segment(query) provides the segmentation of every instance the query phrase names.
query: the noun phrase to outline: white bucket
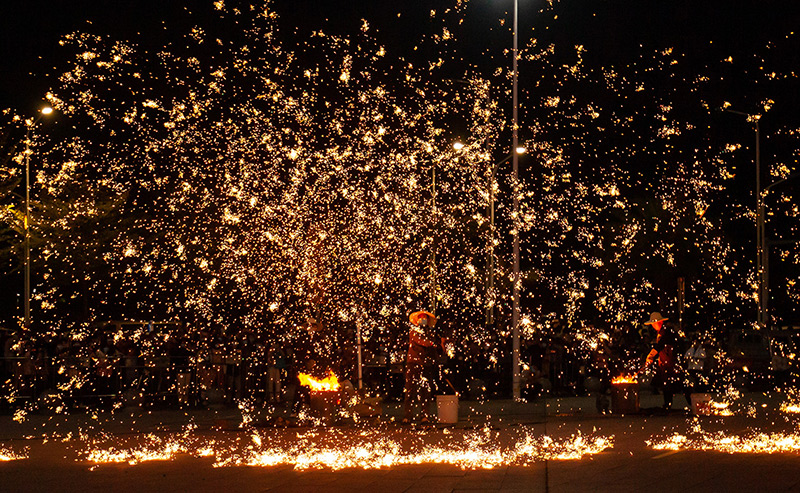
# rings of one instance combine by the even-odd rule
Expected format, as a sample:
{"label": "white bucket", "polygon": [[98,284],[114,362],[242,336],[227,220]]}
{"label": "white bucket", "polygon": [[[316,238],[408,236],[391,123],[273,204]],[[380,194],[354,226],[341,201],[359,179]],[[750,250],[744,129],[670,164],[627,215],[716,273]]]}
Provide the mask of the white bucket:
{"label": "white bucket", "polygon": [[692,393],[690,397],[691,399],[691,409],[694,415],[703,415],[707,416],[712,414],[711,404],[712,400],[712,395],[705,393]]}
{"label": "white bucket", "polygon": [[442,423],[458,423],[458,408],[459,404],[457,395],[437,395],[436,397],[438,421]]}

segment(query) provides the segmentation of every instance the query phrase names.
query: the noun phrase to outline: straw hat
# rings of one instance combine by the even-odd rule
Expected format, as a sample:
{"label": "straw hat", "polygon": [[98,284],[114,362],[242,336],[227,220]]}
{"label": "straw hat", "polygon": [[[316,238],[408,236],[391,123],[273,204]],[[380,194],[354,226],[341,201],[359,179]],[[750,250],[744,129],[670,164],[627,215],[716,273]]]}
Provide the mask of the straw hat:
{"label": "straw hat", "polygon": [[654,312],[650,314],[650,319],[649,321],[644,323],[644,325],[652,325],[655,323],[668,320],[669,319],[664,317],[658,312]]}
{"label": "straw hat", "polygon": [[436,317],[431,313],[425,310],[421,311],[413,312],[409,317],[410,322],[415,325],[419,325],[419,321],[423,316],[427,316],[429,320],[429,326],[434,326],[436,322]]}

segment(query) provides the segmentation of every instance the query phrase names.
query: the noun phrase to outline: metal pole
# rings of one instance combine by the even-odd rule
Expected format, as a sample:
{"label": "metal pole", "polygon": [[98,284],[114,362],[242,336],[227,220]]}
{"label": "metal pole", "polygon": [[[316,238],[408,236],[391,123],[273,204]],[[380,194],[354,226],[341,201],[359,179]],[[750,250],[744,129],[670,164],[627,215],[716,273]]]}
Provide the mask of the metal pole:
{"label": "metal pole", "polygon": [[766,315],[766,302],[764,280],[764,237],[765,229],[762,199],[760,161],[760,130],[759,121],[756,117],[755,122],[755,134],[756,139],[755,146],[756,189],[757,200],[756,204],[757,218],[757,261],[758,283],[758,323],[761,328],[766,328],[767,324]]}
{"label": "metal pole", "polygon": [[486,320],[487,328],[494,327],[495,283],[494,275],[495,267],[494,250],[495,228],[495,183],[497,166],[493,165],[491,169],[489,188],[489,203],[488,210],[490,222],[490,226],[487,253],[487,261],[488,279],[487,294],[488,302]]}
{"label": "metal pole", "polygon": [[362,358],[362,346],[361,327],[361,323],[359,318],[356,321],[357,349],[357,354],[358,376],[358,388],[361,389],[363,388],[363,381]]}
{"label": "metal pole", "polygon": [[30,212],[30,133],[31,127],[38,121],[38,117],[34,122],[27,126],[25,144],[25,171],[26,177],[25,181],[26,185],[24,226],[25,234],[24,242],[25,256],[24,283],[24,328],[29,329],[31,324],[30,313],[30,273],[31,269],[30,262],[30,222],[29,218]]}
{"label": "metal pole", "polygon": [[679,315],[678,320],[679,330],[683,330],[683,316],[685,304],[685,278],[679,276],[678,281],[678,311]]}
{"label": "metal pole", "polygon": [[436,166],[434,161],[432,168],[432,213],[434,220],[434,226],[431,237],[431,252],[430,256],[431,284],[431,297],[430,301],[431,313],[436,314],[436,308],[437,283],[436,274],[436,228],[437,224],[436,203]]}
{"label": "metal pole", "polygon": [[518,0],[514,0],[513,41],[513,61],[512,68],[513,84],[512,134],[513,176],[513,247],[514,260],[513,285],[513,300],[512,323],[513,327],[512,362],[513,371],[512,386],[512,395],[514,400],[519,400],[521,396],[520,389],[520,343],[519,338],[520,296],[519,287],[520,277],[519,224],[518,156],[516,150],[518,146]]}
{"label": "metal pole", "polygon": [[755,134],[756,139],[755,146],[756,190],[757,238],[757,262],[756,266],[757,276],[757,292],[758,304],[757,323],[760,328],[766,328],[767,324],[768,288],[766,285],[768,278],[765,272],[765,251],[768,256],[768,249],[766,248],[765,234],[764,213],[762,203],[761,177],[760,164],[760,136],[759,115],[753,115],[740,111],[723,108],[723,111],[747,117],[748,121],[753,121],[755,124]]}

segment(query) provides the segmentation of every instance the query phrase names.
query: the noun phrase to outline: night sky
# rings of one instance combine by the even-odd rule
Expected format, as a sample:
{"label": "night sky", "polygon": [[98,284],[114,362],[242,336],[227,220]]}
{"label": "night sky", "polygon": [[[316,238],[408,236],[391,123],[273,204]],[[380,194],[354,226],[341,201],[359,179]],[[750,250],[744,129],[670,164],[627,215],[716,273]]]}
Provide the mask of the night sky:
{"label": "night sky", "polygon": [[[547,4],[542,0],[520,0],[521,47],[529,36],[536,36],[544,42],[580,44],[615,61],[631,56],[640,46],[656,48],[672,46],[685,53],[698,68],[722,56],[750,54],[780,33],[795,31],[800,14],[800,3],[789,0],[711,0],[699,2],[690,0],[667,2],[655,0],[592,0],[555,2],[553,10],[541,11]],[[31,0],[24,2],[4,2],[0,10],[0,59],[3,65],[3,76],[0,85],[0,106],[30,111],[36,108],[38,96],[54,83],[54,69],[63,53],[57,44],[61,36],[79,30],[133,41],[154,48],[179,40],[185,31],[199,20],[212,18],[212,1],[167,2],[150,0],[127,1],[79,0],[71,1]],[[281,14],[283,30],[295,25],[299,33],[322,29],[344,33],[353,31],[365,18],[381,32],[379,38],[393,48],[411,54],[418,41],[429,32],[429,10],[450,5],[447,1],[408,1],[401,4],[330,0],[274,1],[274,8]],[[463,26],[461,50],[466,63],[490,70],[504,58],[501,50],[510,47],[511,0],[470,1]],[[800,50],[781,51],[787,66],[800,66]],[[525,74],[520,74],[523,86]]]}

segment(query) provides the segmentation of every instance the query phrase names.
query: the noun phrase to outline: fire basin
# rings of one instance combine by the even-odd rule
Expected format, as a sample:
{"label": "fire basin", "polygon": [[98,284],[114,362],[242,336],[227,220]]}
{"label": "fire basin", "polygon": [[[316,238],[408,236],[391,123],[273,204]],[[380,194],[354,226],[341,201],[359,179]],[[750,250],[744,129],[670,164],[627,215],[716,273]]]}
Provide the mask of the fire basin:
{"label": "fire basin", "polygon": [[327,422],[331,422],[339,406],[341,399],[339,390],[310,390],[309,406],[313,415]]}
{"label": "fire basin", "polygon": [[612,399],[612,412],[616,414],[633,414],[638,413],[640,409],[639,400],[639,386],[637,382],[630,382],[626,383],[612,383],[611,387]]}

